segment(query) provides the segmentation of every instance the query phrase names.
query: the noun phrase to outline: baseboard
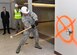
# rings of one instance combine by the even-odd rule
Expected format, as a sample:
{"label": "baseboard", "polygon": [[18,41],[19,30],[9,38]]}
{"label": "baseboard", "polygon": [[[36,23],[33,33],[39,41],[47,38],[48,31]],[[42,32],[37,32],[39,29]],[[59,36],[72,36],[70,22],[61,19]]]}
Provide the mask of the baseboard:
{"label": "baseboard", "polygon": [[[10,28],[12,30],[16,30],[14,28]],[[0,30],[4,30],[2,29],[0,29]]]}
{"label": "baseboard", "polygon": [[62,55],[62,54],[56,51],[53,52],[57,55]]}
{"label": "baseboard", "polygon": [[10,27],[11,30],[15,30],[17,29],[11,28]]}

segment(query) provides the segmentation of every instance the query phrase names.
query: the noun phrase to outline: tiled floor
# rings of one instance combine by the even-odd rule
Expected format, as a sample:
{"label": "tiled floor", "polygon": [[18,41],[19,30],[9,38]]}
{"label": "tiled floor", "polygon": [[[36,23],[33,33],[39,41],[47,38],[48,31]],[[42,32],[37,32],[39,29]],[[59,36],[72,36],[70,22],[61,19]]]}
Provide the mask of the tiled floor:
{"label": "tiled floor", "polygon": [[13,30],[12,33],[9,35],[10,34],[2,35],[2,31],[0,31],[0,55],[56,55],[52,52],[54,51],[54,46],[50,43],[42,39],[40,39],[40,45],[41,45],[43,49],[41,50],[34,48],[34,38],[33,40],[29,39],[28,39],[27,43],[29,44],[25,44],[21,49],[21,52],[18,54],[15,53],[17,47],[19,43],[19,41],[22,37],[22,35],[17,36],[12,39],[11,40],[9,36],[14,34]]}

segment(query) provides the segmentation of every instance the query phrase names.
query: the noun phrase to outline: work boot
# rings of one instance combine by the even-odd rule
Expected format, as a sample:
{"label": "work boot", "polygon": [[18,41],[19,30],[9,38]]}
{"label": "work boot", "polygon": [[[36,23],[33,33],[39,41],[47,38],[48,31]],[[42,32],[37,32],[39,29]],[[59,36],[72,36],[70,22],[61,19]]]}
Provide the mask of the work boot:
{"label": "work boot", "polygon": [[3,33],[4,36],[6,33]]}
{"label": "work boot", "polygon": [[9,31],[8,34],[11,34]]}
{"label": "work boot", "polygon": [[29,38],[32,39],[34,39],[34,37],[32,33],[31,32]]}
{"label": "work boot", "polygon": [[30,39],[34,39],[34,37],[29,37]]}
{"label": "work boot", "polygon": [[35,46],[35,48],[42,49],[42,47],[38,45],[40,44],[36,43]]}
{"label": "work boot", "polygon": [[21,46],[19,46],[16,51],[17,54],[20,52]]}

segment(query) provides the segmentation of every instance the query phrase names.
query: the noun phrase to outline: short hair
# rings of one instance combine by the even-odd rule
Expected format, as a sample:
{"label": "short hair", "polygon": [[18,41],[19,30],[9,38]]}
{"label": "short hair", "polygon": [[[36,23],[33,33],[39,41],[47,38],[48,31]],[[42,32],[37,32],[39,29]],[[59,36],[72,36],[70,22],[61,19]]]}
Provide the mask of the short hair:
{"label": "short hair", "polygon": [[6,7],[4,6],[2,7],[6,9]]}

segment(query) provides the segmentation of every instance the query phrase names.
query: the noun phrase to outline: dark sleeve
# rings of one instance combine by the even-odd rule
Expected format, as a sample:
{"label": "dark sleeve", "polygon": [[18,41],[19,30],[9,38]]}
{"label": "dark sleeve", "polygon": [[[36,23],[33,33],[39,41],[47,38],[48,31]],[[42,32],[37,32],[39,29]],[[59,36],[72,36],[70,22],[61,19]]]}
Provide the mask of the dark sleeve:
{"label": "dark sleeve", "polygon": [[10,17],[10,15],[8,11],[7,10],[7,15],[9,19]]}
{"label": "dark sleeve", "polygon": [[1,18],[3,18],[3,12],[1,12]]}

